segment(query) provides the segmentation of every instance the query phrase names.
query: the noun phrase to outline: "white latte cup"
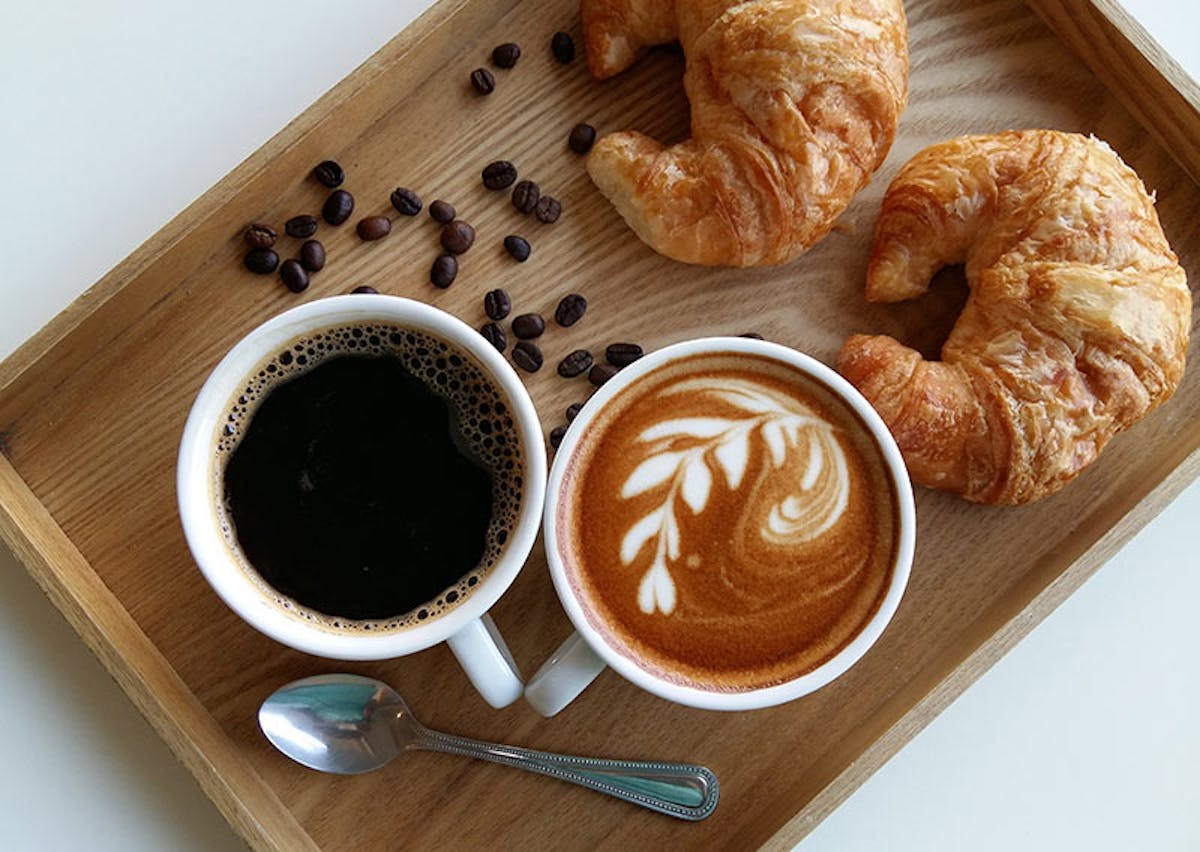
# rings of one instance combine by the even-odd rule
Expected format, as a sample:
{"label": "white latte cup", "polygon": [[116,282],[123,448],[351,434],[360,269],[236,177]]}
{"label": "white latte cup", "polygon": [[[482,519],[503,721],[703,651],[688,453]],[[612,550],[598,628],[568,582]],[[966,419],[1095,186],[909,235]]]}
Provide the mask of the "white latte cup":
{"label": "white latte cup", "polygon": [[[546,457],[538,416],[523,384],[507,361],[471,327],[443,311],[412,300],[383,295],[354,294],[313,301],[280,314],[249,333],[217,364],[194,402],[183,433],[177,464],[177,494],[183,530],[194,559],[211,586],[231,609],[254,628],[285,645],[313,655],[344,660],[377,660],[407,655],[446,641],[482,697],[494,707],[504,707],[519,698],[524,687],[513,659],[488,612],[516,578],[536,539],[544,497]],[[517,516],[501,554],[475,587],[456,605],[417,624],[369,632],[340,631],[285,610],[266,584],[247,570],[248,562],[223,530],[216,502],[221,495],[216,445],[230,405],[259,365],[295,340],[333,327],[376,322],[434,336],[470,358],[510,401],[515,433],[520,443],[524,485]]]}
{"label": "white latte cup", "polygon": [[[881,635],[899,605],[910,572],[915,543],[915,513],[911,484],[900,453],[883,421],[856,389],[829,367],[808,356],[779,344],[746,338],[705,338],[672,345],[650,354],[624,368],[583,406],[559,447],[548,481],[543,530],[549,568],[556,592],[575,630],[529,680],[524,694],[529,704],[544,716],[553,716],[569,704],[608,666],[638,686],[661,698],[697,708],[729,711],[768,707],[801,697],[829,683],[856,663]],[[701,355],[741,355],[761,356],[791,367],[816,380],[846,404],[865,425],[881,450],[887,474],[894,486],[898,524],[898,538],[891,575],[878,608],[858,632],[835,655],[798,677],[778,684],[741,691],[716,691],[668,680],[623,653],[588,618],[601,618],[582,597],[581,583],[571,581],[575,568],[564,544],[569,532],[559,528],[559,506],[570,484],[564,481],[577,447],[588,439],[589,427],[601,413],[637,388],[642,379],[676,360]]]}

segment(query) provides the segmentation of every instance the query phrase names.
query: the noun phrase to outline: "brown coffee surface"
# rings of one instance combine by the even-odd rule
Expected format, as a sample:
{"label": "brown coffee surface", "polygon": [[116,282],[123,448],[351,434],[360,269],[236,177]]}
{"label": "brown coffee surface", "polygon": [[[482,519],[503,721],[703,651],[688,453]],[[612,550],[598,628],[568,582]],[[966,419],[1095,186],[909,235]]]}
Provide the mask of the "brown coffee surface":
{"label": "brown coffee surface", "polygon": [[862,630],[886,596],[899,543],[897,500],[881,449],[855,412],[825,386],[794,368],[757,355],[697,355],[667,364],[633,384],[594,421],[569,460],[557,521],[563,558],[591,624],[636,665],[674,682],[714,691],[746,691],[793,680],[837,654]]}

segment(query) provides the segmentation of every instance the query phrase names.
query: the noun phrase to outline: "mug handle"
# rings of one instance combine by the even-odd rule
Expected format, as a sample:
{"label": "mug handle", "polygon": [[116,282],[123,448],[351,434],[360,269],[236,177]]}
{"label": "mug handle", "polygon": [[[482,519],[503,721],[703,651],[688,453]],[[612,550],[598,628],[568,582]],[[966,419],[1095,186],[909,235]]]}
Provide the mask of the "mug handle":
{"label": "mug handle", "polygon": [[506,644],[489,614],[485,614],[478,619],[472,621],[447,639],[447,643],[472,683],[487,703],[497,709],[505,707],[516,701],[522,694],[524,687],[515,662]]}
{"label": "mug handle", "polygon": [[533,676],[525,688],[525,698],[532,708],[545,717],[554,716],[578,696],[605,669],[606,665],[577,631],[571,635],[540,668]]}

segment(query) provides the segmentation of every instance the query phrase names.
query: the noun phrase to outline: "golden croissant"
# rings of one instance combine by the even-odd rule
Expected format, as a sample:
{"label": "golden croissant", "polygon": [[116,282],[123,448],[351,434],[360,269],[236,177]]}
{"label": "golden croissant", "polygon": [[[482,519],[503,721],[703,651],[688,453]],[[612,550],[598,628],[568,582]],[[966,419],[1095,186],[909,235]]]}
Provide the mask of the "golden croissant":
{"label": "golden croissant", "polygon": [[1170,397],[1182,378],[1191,318],[1191,299],[1185,276],[1162,231],[1153,204],[1140,179],[1103,141],[1075,134],[1036,130],[959,138],[924,149],[903,167],[887,190],[873,243],[866,295],[871,301],[899,301],[924,294],[935,270],[964,261],[970,296],[936,363],[888,337],[852,336],[839,355],[839,369],[879,411],[899,444],[914,480],[983,503],[1023,504],[1058,491],[1095,460],[1109,440]]}
{"label": "golden croissant", "polygon": [[710,0],[581,0],[587,60],[593,76],[604,79],[629,67],[647,47],[679,39],[686,55],[685,89],[691,105],[691,139],[668,147],[638,132],[617,132],[599,139],[586,161],[590,177],[643,241],[666,256],[688,263],[745,267],[789,262],[823,237],[887,155],[907,93],[907,28],[901,0],[752,0],[748,2],[714,2]]}

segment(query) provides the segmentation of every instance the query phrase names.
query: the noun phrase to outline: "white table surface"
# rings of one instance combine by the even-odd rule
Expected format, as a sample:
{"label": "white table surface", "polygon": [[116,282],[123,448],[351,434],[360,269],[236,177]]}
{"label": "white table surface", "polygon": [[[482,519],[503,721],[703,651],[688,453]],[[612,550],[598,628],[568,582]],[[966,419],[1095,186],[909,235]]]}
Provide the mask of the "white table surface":
{"label": "white table surface", "polygon": [[[6,0],[0,16],[0,357],[5,355],[412,19],[429,0],[249,3],[227,0],[182,4],[128,0],[62,4]],[[1196,608],[1200,595],[1200,484],[1194,484],[1076,594],[907,746],[802,843],[802,850],[1199,849],[1200,845],[1200,674]],[[243,847],[193,781],[8,552],[0,547],[0,726],[8,731],[0,757],[0,849],[231,850]],[[1194,76],[1200,77],[1200,4],[1178,0],[1126,0],[1129,7]]]}

